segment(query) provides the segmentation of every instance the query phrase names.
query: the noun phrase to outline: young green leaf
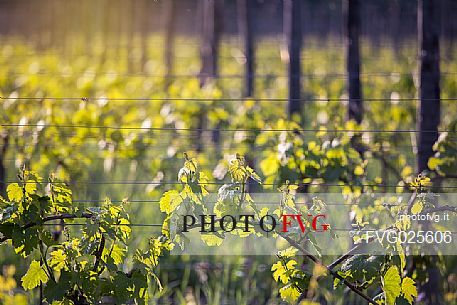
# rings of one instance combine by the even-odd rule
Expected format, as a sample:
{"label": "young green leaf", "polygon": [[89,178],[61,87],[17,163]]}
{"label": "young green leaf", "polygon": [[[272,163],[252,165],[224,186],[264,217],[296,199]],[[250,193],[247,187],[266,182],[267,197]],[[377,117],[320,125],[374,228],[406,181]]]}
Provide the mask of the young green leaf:
{"label": "young green leaf", "polygon": [[400,286],[401,282],[401,280],[399,272],[397,267],[395,266],[391,266],[382,278],[382,282],[383,288],[385,295],[386,305],[395,305],[395,301],[398,296],[400,296],[401,290]]}
{"label": "young green leaf", "polygon": [[297,300],[300,295],[300,293],[298,289],[291,283],[290,283],[286,285],[279,290],[281,298],[289,303],[293,303]]}
{"label": "young green leaf", "polygon": [[401,291],[405,299],[411,304],[412,304],[415,296],[416,298],[418,294],[417,289],[415,285],[415,281],[412,279],[408,277],[405,277],[402,282],[401,289]]}
{"label": "young green leaf", "polygon": [[161,212],[164,212],[168,214],[172,213],[182,202],[182,197],[181,197],[179,192],[175,190],[171,190],[166,192],[165,192],[161,198],[159,203]]}
{"label": "young green leaf", "polygon": [[23,196],[23,191],[21,187],[16,183],[11,183],[13,184],[9,184],[7,188],[7,194],[10,201],[20,202],[22,200]]}
{"label": "young green leaf", "polygon": [[48,277],[46,273],[38,261],[33,260],[31,263],[29,268],[26,274],[22,277],[21,282],[22,280],[22,285],[25,290],[29,290],[34,288],[41,284],[39,283],[41,282],[45,283],[48,281]]}

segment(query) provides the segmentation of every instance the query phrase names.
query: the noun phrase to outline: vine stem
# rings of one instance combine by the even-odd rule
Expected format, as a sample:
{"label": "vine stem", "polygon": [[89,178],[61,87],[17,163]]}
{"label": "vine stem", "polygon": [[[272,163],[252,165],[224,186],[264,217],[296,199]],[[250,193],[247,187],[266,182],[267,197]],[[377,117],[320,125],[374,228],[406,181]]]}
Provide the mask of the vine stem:
{"label": "vine stem", "polygon": [[103,266],[99,272],[97,272],[97,271],[99,265],[101,260],[102,260],[101,257],[103,253],[103,251],[105,247],[105,237],[103,233],[101,232],[100,231],[101,237],[101,239],[98,251],[96,253],[95,257],[95,261],[93,269],[94,272],[96,272],[98,273],[96,274],[101,274],[101,271],[102,273],[104,268]]}
{"label": "vine stem", "polygon": [[[25,225],[20,228],[23,230],[36,226],[40,225],[47,222],[55,220],[74,219],[83,218],[87,219],[93,217],[93,214],[89,213],[83,213],[80,215],[65,213],[64,214],[52,215],[44,217],[40,223],[32,222]],[[8,239],[6,236],[2,236],[4,237],[0,238],[0,244]]]}
{"label": "vine stem", "polygon": [[[316,257],[310,253],[289,237],[285,235],[280,235],[285,239],[294,247],[297,249],[310,259],[315,263],[322,266],[327,269],[330,274],[335,278],[337,278],[346,286],[351,290],[373,305],[379,305],[373,299],[364,293],[354,285],[348,281],[336,272],[329,268],[325,265]],[[302,292],[298,300],[298,305],[304,297]]]}
{"label": "vine stem", "polygon": [[[342,280],[345,285],[352,290],[361,296],[365,299],[372,304],[377,304],[375,301],[364,294],[356,287],[350,283],[340,276],[337,272],[333,271],[335,267],[343,262],[353,256],[353,255],[361,246],[361,244],[358,244],[351,249],[328,266],[324,266],[331,274],[334,277]],[[287,240],[294,246],[315,262],[321,264],[318,259],[311,255],[314,259],[310,257],[308,252],[295,242],[286,236],[282,236]],[[413,193],[408,201],[408,211],[410,211],[414,202],[417,197],[417,191]],[[439,208],[429,209],[435,211],[442,211],[446,210],[457,211],[456,209],[449,206],[444,206]],[[304,297],[303,293],[299,298],[297,304],[299,304]],[[369,242],[373,242],[374,238],[368,241]]]}
{"label": "vine stem", "polygon": [[47,262],[46,256],[47,250],[47,248],[45,253],[43,250],[43,243],[40,239],[39,248],[40,252],[41,260],[44,265],[46,270],[47,270],[48,276],[53,281],[56,283],[57,283],[51,268],[49,266]]}
{"label": "vine stem", "polygon": [[[351,257],[361,246],[362,248],[362,244],[358,244],[351,249],[346,253],[334,261],[334,262],[327,266],[328,268],[333,269],[338,265],[340,264]],[[414,201],[417,197],[417,192],[414,192],[411,196],[409,200],[407,205],[409,209],[411,208],[414,202]],[[449,210],[450,208],[452,211],[452,207],[446,206],[442,206],[444,207],[439,208],[439,211]],[[368,240],[368,242],[372,242],[375,238],[372,238]],[[436,209],[429,209],[431,210],[426,210],[429,211],[434,210]],[[388,227],[392,229],[392,226]]]}

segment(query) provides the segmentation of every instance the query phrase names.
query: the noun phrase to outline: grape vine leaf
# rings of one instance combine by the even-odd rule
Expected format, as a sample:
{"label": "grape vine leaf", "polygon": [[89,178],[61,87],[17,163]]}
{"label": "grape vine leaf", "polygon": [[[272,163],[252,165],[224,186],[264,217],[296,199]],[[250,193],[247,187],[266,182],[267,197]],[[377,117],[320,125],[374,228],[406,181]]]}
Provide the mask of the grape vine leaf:
{"label": "grape vine leaf", "polygon": [[118,245],[116,244],[114,244],[112,249],[111,252],[111,256],[113,260],[115,265],[122,263],[123,260],[125,255],[126,250]]}
{"label": "grape vine leaf", "polygon": [[415,285],[415,281],[412,279],[408,277],[405,277],[402,282],[401,289],[403,296],[411,305],[415,296],[416,298],[418,294],[417,289]]}
{"label": "grape vine leaf", "polygon": [[214,235],[205,234],[201,236],[202,241],[209,246],[219,246],[222,244],[223,240],[224,239]]}
{"label": "grape vine leaf", "polygon": [[401,280],[399,272],[397,267],[395,266],[391,266],[386,272],[382,278],[383,289],[385,294],[386,304],[387,305],[395,305],[395,301],[398,296],[400,296],[401,290],[400,286],[401,282]]}
{"label": "grape vine leaf", "polygon": [[33,260],[31,263],[29,268],[26,274],[22,277],[21,282],[22,280],[22,285],[25,290],[29,290],[34,288],[38,286],[41,282],[45,283],[48,281],[48,277],[46,273],[40,265],[41,264],[37,261]]}
{"label": "grape vine leaf", "polygon": [[165,212],[165,213],[169,214],[175,210],[182,202],[182,197],[181,197],[179,192],[175,190],[171,190],[164,193],[159,203],[161,212]]}
{"label": "grape vine leaf", "polygon": [[411,213],[415,215],[416,214],[420,213],[422,211],[423,207],[423,203],[420,201],[416,201],[418,202],[415,202],[411,209]]}
{"label": "grape vine leaf", "polygon": [[10,201],[19,202],[22,200],[23,194],[22,188],[16,183],[12,183],[8,185],[7,190],[7,194]]}
{"label": "grape vine leaf", "polygon": [[292,303],[296,301],[300,295],[300,293],[298,289],[291,283],[290,283],[286,285],[279,290],[281,297],[283,300],[289,302],[287,303]]}
{"label": "grape vine leaf", "polygon": [[271,154],[266,158],[264,159],[260,162],[260,168],[262,172],[265,176],[270,176],[276,173],[279,167],[279,163],[276,156],[277,155]]}
{"label": "grape vine leaf", "polygon": [[67,259],[67,257],[65,253],[62,249],[58,249],[50,253],[51,259],[50,257],[49,265],[54,268],[55,271],[60,271],[65,267],[65,263]]}
{"label": "grape vine leaf", "polygon": [[281,280],[283,284],[285,284],[289,281],[290,277],[290,275],[287,270],[292,270],[294,269],[297,262],[294,260],[289,260],[286,264],[286,266],[284,266],[283,262],[279,261],[276,263],[271,267],[271,271],[274,271],[273,274],[275,281]]}
{"label": "grape vine leaf", "polygon": [[370,282],[378,275],[378,271],[382,266],[384,260],[385,259],[381,256],[354,255],[343,263],[340,270],[343,275],[350,276],[356,281],[360,283],[366,282]]}

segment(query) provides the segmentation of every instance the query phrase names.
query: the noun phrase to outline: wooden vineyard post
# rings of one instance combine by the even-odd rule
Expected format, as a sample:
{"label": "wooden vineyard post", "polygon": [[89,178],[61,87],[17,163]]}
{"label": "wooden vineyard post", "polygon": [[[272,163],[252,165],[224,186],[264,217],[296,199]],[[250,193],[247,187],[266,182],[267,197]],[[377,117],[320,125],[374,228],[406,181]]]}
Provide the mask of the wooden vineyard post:
{"label": "wooden vineyard post", "polygon": [[[223,2],[219,0],[205,0],[200,3],[201,7],[201,18],[202,22],[201,27],[201,47],[200,51],[201,59],[200,84],[201,88],[209,82],[215,79],[218,73],[218,66],[217,62],[218,58],[218,51],[221,27],[221,6]],[[203,151],[203,130],[207,125],[207,114],[203,104],[198,119],[198,128],[197,135],[198,139],[197,146],[197,151]],[[212,133],[212,140],[218,148],[220,140],[220,131],[216,128]]]}
{"label": "wooden vineyard post", "polygon": [[239,32],[242,44],[243,52],[245,57],[244,70],[244,78],[243,97],[248,97],[253,96],[254,90],[254,80],[255,66],[254,49],[253,26],[253,9],[254,1],[246,0],[237,0],[237,6],[238,22]]}
{"label": "wooden vineyard post", "polygon": [[164,55],[166,71],[165,85],[165,89],[167,92],[169,87],[172,81],[172,77],[174,65],[173,60],[174,49],[175,27],[176,9],[175,5],[175,1],[164,1],[165,9],[165,32]]}
{"label": "wooden vineyard post", "polygon": [[433,155],[433,151],[432,147],[438,138],[438,126],[440,122],[440,69],[439,65],[440,59],[439,48],[440,10],[439,1],[427,0],[419,0],[418,5],[418,13],[419,55],[420,61],[419,65],[420,75],[420,102],[417,115],[418,143],[418,152],[417,156],[418,172],[428,169],[428,159]]}
{"label": "wooden vineyard post", "polygon": [[290,118],[295,114],[301,114],[301,102],[300,98],[301,94],[301,61],[300,59],[302,43],[301,18],[301,0],[284,0],[284,32],[287,44],[288,56],[288,78],[289,82],[288,87],[288,114]]}
{"label": "wooden vineyard post", "polygon": [[363,112],[363,108],[360,78],[360,48],[359,44],[360,26],[360,4],[359,0],[344,0],[344,5],[343,12],[344,10],[345,32],[346,62],[347,83],[348,97],[349,97],[348,106],[348,118],[354,120],[360,124],[362,120]]}

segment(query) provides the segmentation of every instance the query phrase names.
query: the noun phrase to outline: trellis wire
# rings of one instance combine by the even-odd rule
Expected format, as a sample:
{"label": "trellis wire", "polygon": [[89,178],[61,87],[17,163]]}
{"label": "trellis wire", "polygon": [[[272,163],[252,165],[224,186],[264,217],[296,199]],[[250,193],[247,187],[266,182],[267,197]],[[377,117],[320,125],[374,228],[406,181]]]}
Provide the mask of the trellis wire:
{"label": "trellis wire", "polygon": [[[183,182],[175,181],[164,181],[160,182],[152,181],[74,181],[70,182],[58,181],[44,181],[40,182],[31,180],[25,181],[14,180],[10,181],[0,181],[1,182],[10,184],[11,183],[16,183],[31,184],[35,183],[42,184],[56,184],[73,185],[77,184],[92,185],[183,185]],[[297,183],[304,186],[336,186],[345,187],[343,186],[352,187],[411,187],[408,185],[394,185],[372,184],[356,184],[352,185],[333,183],[309,183]],[[233,183],[231,182],[217,182],[195,183],[200,186],[211,185],[223,185]],[[267,186],[280,186],[284,184],[279,183],[263,183],[260,185]],[[457,186],[440,186],[439,188],[457,189]],[[422,186],[425,188],[427,186]]]}
{"label": "trellis wire", "polygon": [[41,101],[45,100],[64,101],[85,101],[85,102],[102,100],[111,101],[146,101],[155,102],[178,101],[207,102],[241,102],[245,101],[266,102],[287,102],[291,101],[304,102],[336,102],[358,100],[366,102],[374,102],[393,101],[397,102],[412,101],[457,101],[457,97],[429,98],[410,97],[408,98],[394,98],[390,97],[386,98],[369,98],[351,99],[347,97],[331,98],[296,98],[292,99],[284,98],[273,98],[251,97],[250,98],[242,97],[232,98],[234,97],[220,98],[207,97],[201,98],[175,97],[145,97],[123,98],[113,98],[101,96],[99,97],[21,97],[11,96],[9,97],[1,96],[0,100],[20,100]]}
{"label": "trellis wire", "polygon": [[[136,227],[156,227],[162,229],[163,225],[162,224],[154,223],[131,223],[127,224],[108,224],[111,226],[115,226]],[[369,231],[373,231],[373,229],[361,229],[341,228],[331,228],[331,230],[336,231],[348,232],[353,231],[364,232]],[[85,223],[65,223],[64,226],[83,226],[88,225]],[[54,226],[58,225],[58,226],[62,225],[61,223],[57,223],[53,224],[49,223],[44,223],[37,226]],[[389,230],[391,229],[375,229],[378,231],[382,231]],[[453,235],[457,233],[457,231],[450,231]],[[259,225],[256,223],[252,223],[252,225]],[[242,228],[244,227],[237,227],[237,229]]]}
{"label": "trellis wire", "polygon": [[[64,77],[74,76],[78,74],[86,75],[99,76],[133,77],[158,78],[168,79],[191,78],[196,78],[201,77],[205,73],[175,74],[168,75],[164,74],[156,74],[144,72],[131,73],[99,71],[81,71],[69,73],[64,72],[60,73],[51,71],[25,72],[12,71],[7,74],[21,76],[25,75],[30,76],[42,75]],[[329,78],[342,79],[346,79],[349,77],[344,73],[305,73],[298,75],[283,75],[271,73],[258,73],[246,76],[242,74],[226,74],[218,75],[212,78],[219,79],[243,79],[247,77],[256,79],[269,78],[284,78],[286,79],[291,77],[316,78],[321,78],[325,79]],[[366,72],[359,75],[362,77],[385,77],[389,78],[393,77],[416,76],[417,72]],[[442,76],[451,75],[456,75],[457,72],[450,71],[448,72],[444,71],[439,73],[434,73]]]}
{"label": "trellis wire", "polygon": [[2,127],[24,127],[43,128],[47,127],[62,128],[108,129],[121,130],[137,130],[160,131],[206,131],[210,132],[214,131],[223,132],[240,132],[238,131],[247,132],[307,132],[316,133],[320,132],[337,133],[341,132],[352,133],[359,133],[357,132],[366,133],[437,133],[435,132],[444,133],[444,132],[451,133],[457,133],[457,130],[430,130],[400,129],[396,130],[354,129],[304,129],[300,128],[288,129],[266,129],[258,128],[260,129],[250,128],[227,129],[211,128],[190,128],[168,127],[145,127],[137,126],[133,127],[121,126],[103,126],[81,125],[60,125],[48,124],[42,123],[44,124],[1,124]]}

